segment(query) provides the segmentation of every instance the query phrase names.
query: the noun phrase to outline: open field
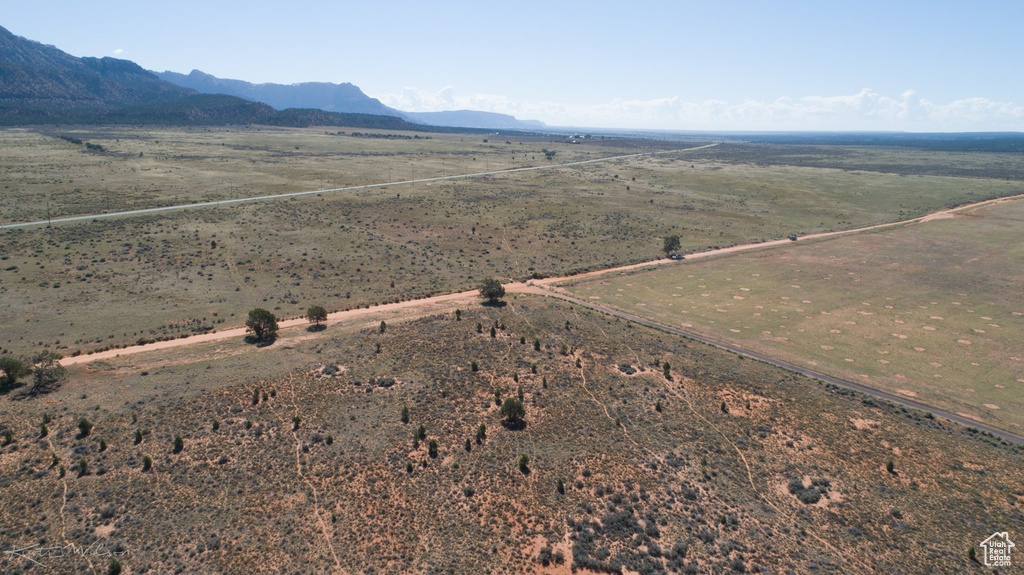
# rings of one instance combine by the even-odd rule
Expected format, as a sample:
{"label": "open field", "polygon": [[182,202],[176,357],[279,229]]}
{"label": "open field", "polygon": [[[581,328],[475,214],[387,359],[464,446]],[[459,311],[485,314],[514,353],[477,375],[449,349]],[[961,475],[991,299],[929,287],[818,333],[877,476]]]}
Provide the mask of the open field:
{"label": "open field", "polygon": [[1018,287],[1024,279],[1020,263],[1024,250],[1019,231],[1024,217],[1024,200],[973,209],[955,217],[871,233],[677,265],[615,277],[579,281],[566,286],[574,295],[793,362],[1019,432],[1024,421],[1024,364],[1020,342],[1024,340],[1024,314]]}
{"label": "open field", "polygon": [[[473,288],[482,277],[523,278],[534,274],[549,276],[648,260],[658,255],[663,235],[679,234],[686,251],[903,219],[955,204],[1013,193],[1021,183],[995,179],[916,176],[786,166],[772,167],[689,159],[686,152],[572,167],[447,182],[423,183],[153,215],[71,223],[0,232],[0,349],[22,355],[47,346],[66,355],[238,326],[249,309],[262,305],[282,317],[298,317],[312,303],[331,311]],[[534,137],[424,134],[391,138],[356,137],[318,130],[248,129],[145,130],[130,128],[69,129],[58,132],[104,146],[104,153],[30,130],[0,131],[6,153],[0,164],[4,184],[0,217],[5,222],[40,219],[50,202],[52,216],[114,211],[357,184],[561,162],[680,147],[679,143],[592,139],[578,145]],[[542,149],[557,152],[549,162]]]}
{"label": "open field", "polygon": [[[921,175],[994,178],[1019,181],[1024,180],[1024,160],[1019,153],[993,152],[939,152],[927,150],[886,147],[752,144],[732,143],[708,157],[720,162],[769,166],[787,165],[791,166],[879,172],[906,176]],[[699,159],[702,154],[695,154]]]}
{"label": "open field", "polygon": [[[185,572],[449,573],[554,573],[612,571],[689,573],[752,572],[910,572],[961,573],[982,570],[967,559],[967,550],[996,530],[1024,530],[1024,455],[1020,448],[730,354],[545,298],[519,295],[503,307],[462,306],[461,322],[443,305],[422,316],[370,316],[316,333],[288,332],[272,347],[256,348],[234,340],[71,367],[71,381],[50,395],[19,401],[0,398],[0,420],[13,436],[0,450],[0,544],[3,550],[73,544],[128,552],[119,558],[130,573]],[[8,560],[2,568],[51,573],[106,569],[107,557],[42,557],[43,566]],[[508,429],[500,423],[493,392],[514,397],[521,390],[527,412],[524,429]],[[94,425],[88,437],[79,437],[77,423],[84,416]],[[414,432],[422,424],[425,438],[414,447]],[[553,560],[547,568],[539,562],[545,547]],[[474,440],[479,424],[486,424],[486,438]],[[521,455],[528,455],[526,473],[517,466]],[[179,453],[172,446],[176,434],[184,438]],[[409,407],[409,423],[400,421],[402,406]],[[46,414],[47,437],[38,437]]]}
{"label": "open field", "polygon": [[[58,127],[45,132],[7,128],[2,135],[6,155],[1,164],[5,187],[0,213],[3,223],[45,219],[49,202],[52,218],[89,214],[385,182],[549,164],[541,149],[555,150],[557,160],[566,162],[640,151],[635,144],[598,140],[572,145],[559,138],[519,137],[513,141],[503,136],[354,130],[296,129],[265,127],[139,129],[135,127]],[[687,146],[647,143],[645,150]],[[66,141],[59,136],[77,138],[82,144]],[[102,150],[85,148],[85,144],[102,146]]]}

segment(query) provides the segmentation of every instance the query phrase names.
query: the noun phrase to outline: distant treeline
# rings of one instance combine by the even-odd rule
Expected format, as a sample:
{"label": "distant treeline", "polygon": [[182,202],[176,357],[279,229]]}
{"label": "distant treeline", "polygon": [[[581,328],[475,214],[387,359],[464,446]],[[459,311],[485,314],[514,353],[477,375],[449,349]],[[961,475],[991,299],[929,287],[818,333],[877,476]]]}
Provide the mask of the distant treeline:
{"label": "distant treeline", "polygon": [[[415,124],[394,116],[331,112],[315,109],[289,109],[278,111],[268,105],[223,95],[198,94],[175,100],[128,107],[115,110],[61,110],[46,106],[4,106],[0,97],[0,125],[126,125],[198,126],[217,125],[266,125],[284,127],[339,126],[369,129],[445,133],[495,133],[494,130],[432,126]],[[358,132],[350,134],[359,137],[390,138],[425,138],[421,136],[384,135]]]}
{"label": "distant treeline", "polygon": [[870,133],[848,132],[850,133],[788,133],[724,135],[725,139],[738,140],[754,143],[814,145],[876,146],[911,148],[937,151],[1024,152],[1024,133],[1016,132],[946,133],[890,133],[886,132]]}
{"label": "distant treeline", "polygon": [[47,106],[0,106],[0,125],[71,124],[93,125],[99,124],[172,125],[184,126],[260,124],[287,127],[340,126],[376,129],[429,131],[450,131],[445,129],[414,124],[393,116],[331,112],[309,109],[290,109],[279,111],[265,104],[246,101],[232,96],[199,94],[175,100],[127,107],[110,111],[92,109],[62,110]]}
{"label": "distant treeline", "polygon": [[80,139],[72,136],[64,135],[58,135],[60,139],[76,145],[82,145],[84,144],[87,149],[95,151],[102,152],[106,151],[103,145],[88,142],[84,142]]}
{"label": "distant treeline", "polygon": [[[374,133],[370,132],[366,133],[360,132],[352,132],[349,136],[354,137],[376,138],[381,139],[403,139],[407,140],[420,139],[433,139],[429,136],[424,136],[414,135],[379,133]],[[344,132],[339,132],[338,135],[344,135]]]}

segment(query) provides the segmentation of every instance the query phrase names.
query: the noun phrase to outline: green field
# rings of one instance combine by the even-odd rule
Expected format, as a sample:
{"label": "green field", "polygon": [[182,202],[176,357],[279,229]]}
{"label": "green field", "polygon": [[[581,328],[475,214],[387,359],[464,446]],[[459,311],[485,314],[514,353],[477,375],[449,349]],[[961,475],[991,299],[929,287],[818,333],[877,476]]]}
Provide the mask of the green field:
{"label": "green field", "polygon": [[[0,349],[24,355],[46,346],[66,355],[240,325],[248,310],[261,305],[284,317],[300,316],[309,304],[325,305],[330,311],[471,288],[486,276],[517,280],[534,274],[554,276],[657,258],[663,235],[680,234],[684,251],[772,239],[795,233],[844,229],[923,214],[945,206],[1011,193],[1020,185],[1016,181],[786,166],[771,167],[713,160],[715,152],[730,156],[730,143],[700,151],[702,160],[690,160],[687,152],[538,171],[325,194],[272,201],[0,231]],[[0,130],[2,186],[0,221],[44,220],[48,203],[52,217],[108,212],[194,202],[548,164],[544,149],[556,152],[552,163],[690,147],[695,143],[593,138],[574,145],[554,137],[381,133],[392,138],[354,136],[351,130],[252,128],[151,129],[99,127],[50,131]],[[103,147],[103,152],[58,138],[63,134]],[[948,157],[937,153],[931,161],[939,165]]]}
{"label": "green field", "polygon": [[1015,201],[973,210],[961,216],[877,232],[691,262],[626,275],[581,281],[565,285],[575,295],[792,362],[899,394],[1019,432],[1024,421],[1024,308],[1019,287],[1024,281],[1024,244],[1020,232],[1024,216],[1024,201]]}

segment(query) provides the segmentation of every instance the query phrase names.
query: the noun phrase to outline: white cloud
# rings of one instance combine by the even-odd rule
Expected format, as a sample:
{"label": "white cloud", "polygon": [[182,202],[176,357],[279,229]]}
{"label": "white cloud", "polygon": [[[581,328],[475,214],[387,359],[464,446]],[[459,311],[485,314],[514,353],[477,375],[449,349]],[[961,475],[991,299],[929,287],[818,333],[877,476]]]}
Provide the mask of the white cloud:
{"label": "white cloud", "polygon": [[121,56],[124,52],[125,51],[121,48],[118,48],[114,50],[113,51],[114,56]]}
{"label": "white cloud", "polygon": [[386,105],[412,112],[470,109],[510,114],[520,119],[541,120],[550,125],[653,129],[701,130],[880,130],[933,131],[1024,131],[1024,105],[978,97],[967,98],[943,104],[930,101],[909,90],[897,96],[887,96],[866,88],[853,95],[784,97],[769,101],[747,99],[739,102],[712,100],[693,102],[677,97],[642,100],[615,99],[604,103],[581,105],[547,101],[514,101],[504,96],[489,94],[458,95],[454,87],[448,86],[436,92],[406,87],[401,93],[379,96]]}

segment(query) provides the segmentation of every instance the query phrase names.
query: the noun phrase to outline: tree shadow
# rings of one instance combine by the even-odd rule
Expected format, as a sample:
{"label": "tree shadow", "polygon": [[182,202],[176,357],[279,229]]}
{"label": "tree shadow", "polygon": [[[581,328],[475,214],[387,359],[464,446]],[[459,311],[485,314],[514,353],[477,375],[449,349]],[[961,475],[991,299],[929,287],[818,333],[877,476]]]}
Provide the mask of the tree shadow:
{"label": "tree shadow", "polygon": [[507,429],[515,431],[525,429],[526,425],[526,420],[511,421],[506,419],[502,421],[502,425]]}
{"label": "tree shadow", "polygon": [[315,324],[307,327],[306,330],[308,332],[318,332],[326,330],[327,327],[326,324]]}
{"label": "tree shadow", "polygon": [[10,393],[23,387],[27,384],[20,382],[11,383],[5,382],[0,385],[0,396],[10,394]]}
{"label": "tree shadow", "polygon": [[252,344],[260,348],[269,346],[273,344],[276,340],[276,336],[269,336],[262,338],[258,338],[254,335],[246,335],[244,341],[247,343]]}
{"label": "tree shadow", "polygon": [[507,302],[498,300],[486,300],[481,305],[485,307],[500,308],[507,306]]}
{"label": "tree shadow", "polygon": [[22,391],[11,396],[11,400],[19,401],[33,399],[53,392],[60,388],[64,380],[54,381],[41,383],[30,386],[21,383],[18,388],[26,387]]}

